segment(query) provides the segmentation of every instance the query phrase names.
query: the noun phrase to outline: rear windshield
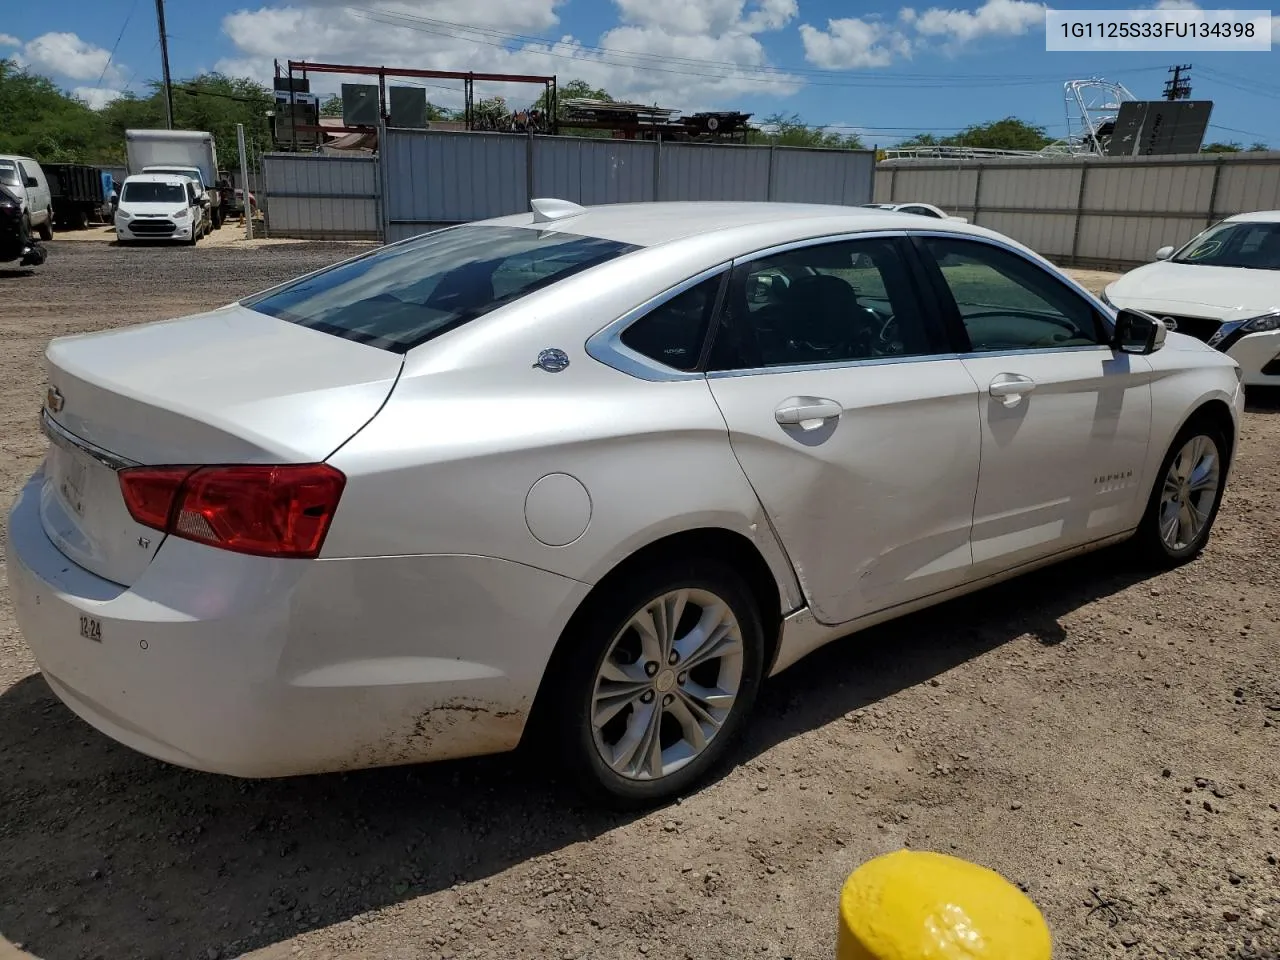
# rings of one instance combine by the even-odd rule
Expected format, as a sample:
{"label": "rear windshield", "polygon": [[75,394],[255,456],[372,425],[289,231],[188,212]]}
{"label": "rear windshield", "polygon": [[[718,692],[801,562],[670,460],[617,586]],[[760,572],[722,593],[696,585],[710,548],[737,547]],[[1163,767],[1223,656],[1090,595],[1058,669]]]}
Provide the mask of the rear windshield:
{"label": "rear windshield", "polygon": [[125,184],[122,201],[130,203],[174,203],[185,204],[187,200],[185,191],[182,185],[154,182],[133,182]]}
{"label": "rear windshield", "polygon": [[280,319],[395,352],[403,352],[546,286],[636,249],[629,245],[604,239],[524,228],[471,225],[447,229],[395,244],[241,302],[244,306]]}

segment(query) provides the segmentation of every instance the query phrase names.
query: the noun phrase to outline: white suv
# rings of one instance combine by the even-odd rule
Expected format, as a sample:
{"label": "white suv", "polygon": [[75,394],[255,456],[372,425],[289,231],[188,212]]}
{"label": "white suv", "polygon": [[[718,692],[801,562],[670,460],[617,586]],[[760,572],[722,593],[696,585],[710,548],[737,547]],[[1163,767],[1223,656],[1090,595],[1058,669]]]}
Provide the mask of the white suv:
{"label": "white suv", "polygon": [[194,246],[204,233],[203,212],[195,183],[188,177],[164,174],[143,174],[128,177],[124,183],[115,217],[116,234],[120,242],[163,240],[178,240]]}

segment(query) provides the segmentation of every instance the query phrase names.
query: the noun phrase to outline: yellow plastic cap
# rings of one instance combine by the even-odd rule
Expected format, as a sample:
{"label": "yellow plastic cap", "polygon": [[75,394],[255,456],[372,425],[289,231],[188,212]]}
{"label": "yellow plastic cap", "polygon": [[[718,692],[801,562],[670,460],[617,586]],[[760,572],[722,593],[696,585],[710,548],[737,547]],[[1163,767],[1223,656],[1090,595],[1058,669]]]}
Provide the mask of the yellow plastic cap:
{"label": "yellow plastic cap", "polygon": [[842,889],[836,960],[1051,960],[1052,947],[1050,932],[1039,910],[1019,889],[991,870],[943,854],[902,850],[871,860],[852,873]]}

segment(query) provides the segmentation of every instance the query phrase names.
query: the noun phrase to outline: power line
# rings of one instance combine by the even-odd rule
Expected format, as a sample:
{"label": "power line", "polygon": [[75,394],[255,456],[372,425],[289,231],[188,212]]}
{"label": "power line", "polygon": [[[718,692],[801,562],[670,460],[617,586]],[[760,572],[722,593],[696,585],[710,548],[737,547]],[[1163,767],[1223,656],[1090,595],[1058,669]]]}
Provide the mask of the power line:
{"label": "power line", "polygon": [[[827,82],[807,81],[814,86],[856,88],[871,86],[878,88],[931,88],[1025,86],[1058,80],[1061,75],[980,75],[958,78],[951,74],[859,73],[856,81],[847,72],[806,68],[792,68],[764,65],[750,66],[729,62],[626,51],[579,43],[573,45],[575,50],[585,52],[587,56],[558,49],[558,41],[406,14],[348,6],[347,11],[363,19],[436,35],[499,48],[511,52],[510,44],[538,45],[538,49],[525,52],[564,60],[594,62],[632,69],[709,79],[775,83],[811,77],[844,78]],[[728,72],[710,73],[697,69],[677,69],[663,64],[684,64],[695,68],[722,67]],[[1145,72],[1162,69],[1155,67],[1119,71],[1124,73]]]}
{"label": "power line", "polygon": [[123,22],[120,30],[94,88],[95,90],[100,89],[104,78],[107,71],[110,67],[119,44],[136,8],[138,0],[134,0]]}

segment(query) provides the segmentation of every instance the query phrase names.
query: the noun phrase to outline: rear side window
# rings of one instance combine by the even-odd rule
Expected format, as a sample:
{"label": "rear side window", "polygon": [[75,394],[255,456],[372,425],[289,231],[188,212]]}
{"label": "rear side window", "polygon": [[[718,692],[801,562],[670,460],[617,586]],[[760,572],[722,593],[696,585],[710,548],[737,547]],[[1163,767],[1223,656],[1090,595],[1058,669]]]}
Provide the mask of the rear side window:
{"label": "rear side window", "polygon": [[404,243],[394,244],[241,302],[245,307],[280,319],[395,352],[404,352],[533,292],[638,248],[606,239],[536,229],[473,225],[438,231]]}
{"label": "rear side window", "polygon": [[697,367],[711,316],[715,306],[722,278],[717,276],[703,281],[666,301],[627,328],[620,337],[624,345],[650,359],[679,371],[691,371]]}

